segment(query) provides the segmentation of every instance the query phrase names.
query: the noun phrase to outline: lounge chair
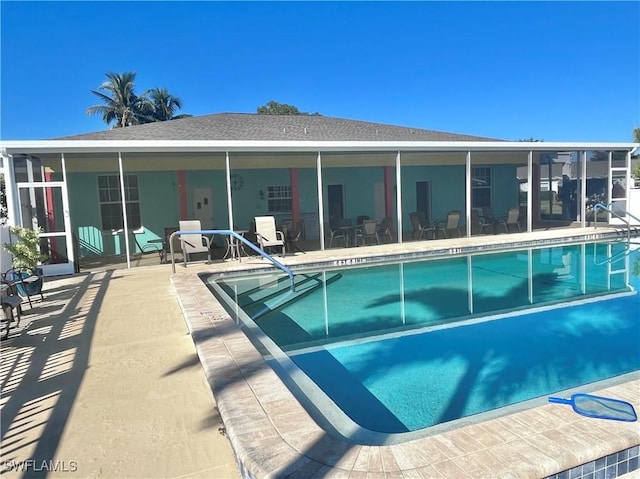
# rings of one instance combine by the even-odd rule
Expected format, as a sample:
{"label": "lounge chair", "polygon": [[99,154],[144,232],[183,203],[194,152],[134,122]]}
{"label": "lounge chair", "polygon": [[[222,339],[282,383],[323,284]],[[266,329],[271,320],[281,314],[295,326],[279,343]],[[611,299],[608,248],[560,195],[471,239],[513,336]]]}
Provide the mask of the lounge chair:
{"label": "lounge chair", "polygon": [[257,237],[260,248],[265,252],[267,248],[278,247],[282,247],[282,256],[285,257],[285,238],[282,232],[276,230],[275,219],[273,216],[260,216],[255,218],[256,237]]}
{"label": "lounge chair", "polygon": [[[180,241],[185,267],[187,266],[190,254],[207,252],[207,263],[211,263],[211,238],[200,233],[194,233],[192,234],[180,234]],[[186,220],[184,221],[179,221],[179,225],[180,231],[202,231],[200,220]]]}

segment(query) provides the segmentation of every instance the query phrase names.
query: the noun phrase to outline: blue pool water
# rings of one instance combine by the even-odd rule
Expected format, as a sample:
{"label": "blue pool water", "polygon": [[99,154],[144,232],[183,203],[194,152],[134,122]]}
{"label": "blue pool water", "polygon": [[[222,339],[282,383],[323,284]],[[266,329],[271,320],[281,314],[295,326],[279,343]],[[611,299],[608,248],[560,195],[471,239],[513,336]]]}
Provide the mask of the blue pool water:
{"label": "blue pool water", "polygon": [[343,270],[315,271],[297,275],[297,293],[290,293],[288,281],[280,275],[218,280],[218,285],[230,295],[250,318],[330,397],[334,404],[361,427],[375,432],[398,433],[413,431],[640,370],[640,280],[632,271],[640,268],[640,254],[627,251],[625,245],[592,243],[366,267]]}

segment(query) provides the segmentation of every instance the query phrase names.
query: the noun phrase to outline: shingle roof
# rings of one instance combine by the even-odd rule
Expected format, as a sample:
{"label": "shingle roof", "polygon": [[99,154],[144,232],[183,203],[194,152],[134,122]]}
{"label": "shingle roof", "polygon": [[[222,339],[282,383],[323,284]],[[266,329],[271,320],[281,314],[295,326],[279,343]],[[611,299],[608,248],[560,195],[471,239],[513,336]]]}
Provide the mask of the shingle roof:
{"label": "shingle roof", "polygon": [[61,140],[171,140],[274,141],[500,141],[495,139],[414,128],[336,118],[317,115],[264,115],[240,113],[220,113],[216,114],[139,125],[59,138]]}

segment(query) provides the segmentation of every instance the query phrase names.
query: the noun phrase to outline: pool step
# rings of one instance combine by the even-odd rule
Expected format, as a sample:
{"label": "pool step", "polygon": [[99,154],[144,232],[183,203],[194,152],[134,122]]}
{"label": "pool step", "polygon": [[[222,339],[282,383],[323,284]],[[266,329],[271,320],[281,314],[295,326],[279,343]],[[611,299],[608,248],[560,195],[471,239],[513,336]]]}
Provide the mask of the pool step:
{"label": "pool step", "polygon": [[[305,296],[321,287],[325,284],[322,273],[310,274],[297,274],[294,279],[295,291],[291,291],[288,286],[270,295],[258,302],[254,302],[243,307],[246,313],[254,320],[256,320],[263,316]],[[328,285],[338,280],[342,277],[342,273],[327,273],[325,276],[327,285]]]}

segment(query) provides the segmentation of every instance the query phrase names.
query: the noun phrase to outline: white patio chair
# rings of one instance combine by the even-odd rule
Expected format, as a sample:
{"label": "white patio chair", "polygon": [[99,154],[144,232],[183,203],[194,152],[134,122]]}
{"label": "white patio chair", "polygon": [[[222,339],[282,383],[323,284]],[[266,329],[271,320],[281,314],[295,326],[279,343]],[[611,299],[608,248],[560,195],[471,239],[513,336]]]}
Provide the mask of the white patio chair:
{"label": "white patio chair", "polygon": [[521,230],[519,223],[519,215],[520,213],[519,208],[515,207],[509,210],[507,216],[496,221],[500,224],[505,228],[505,232],[509,233],[511,226],[514,226],[519,233]]}
{"label": "white patio chair", "polygon": [[[211,239],[208,237],[200,233],[196,233],[192,234],[180,234],[180,242],[185,268],[188,264],[190,254],[207,252],[207,263],[211,263],[211,254],[210,250],[211,246]],[[179,222],[179,231],[202,231],[200,220],[184,220]]]}
{"label": "white patio chair", "polygon": [[436,234],[442,232],[444,238],[449,238],[449,232],[454,231],[457,236],[461,236],[460,222],[461,214],[460,210],[453,210],[448,213],[446,222],[438,227]]}
{"label": "white patio chair", "polygon": [[276,230],[275,219],[273,216],[260,216],[255,218],[256,236],[261,249],[266,252],[266,248],[275,247],[282,247],[282,256],[285,257],[285,238],[282,232]]}

